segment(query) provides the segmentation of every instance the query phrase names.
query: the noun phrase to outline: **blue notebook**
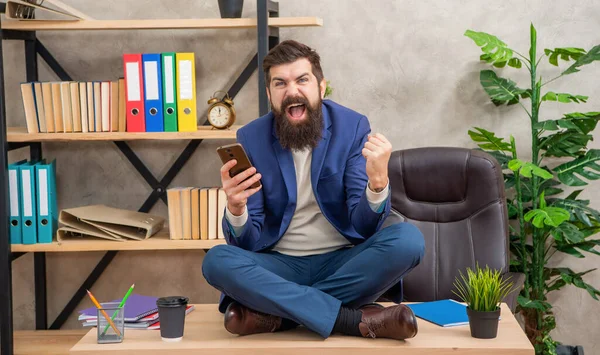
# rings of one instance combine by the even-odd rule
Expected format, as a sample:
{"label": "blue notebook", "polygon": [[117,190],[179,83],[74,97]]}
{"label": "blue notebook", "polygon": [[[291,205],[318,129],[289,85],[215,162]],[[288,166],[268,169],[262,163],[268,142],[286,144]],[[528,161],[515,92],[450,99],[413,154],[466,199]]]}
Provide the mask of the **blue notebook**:
{"label": "blue notebook", "polygon": [[466,310],[466,306],[454,300],[447,299],[443,300],[411,304],[406,305],[412,309],[416,316],[425,320],[443,327],[447,327],[463,325],[468,325],[468,318]]}

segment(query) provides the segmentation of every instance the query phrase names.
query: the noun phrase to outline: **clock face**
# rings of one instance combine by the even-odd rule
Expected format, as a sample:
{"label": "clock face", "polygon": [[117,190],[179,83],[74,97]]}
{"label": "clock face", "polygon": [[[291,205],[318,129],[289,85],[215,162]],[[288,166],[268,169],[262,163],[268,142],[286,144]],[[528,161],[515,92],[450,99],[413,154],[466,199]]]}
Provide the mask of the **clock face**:
{"label": "clock face", "polygon": [[212,107],[209,113],[209,117],[212,124],[218,127],[226,126],[229,121],[231,117],[231,113],[229,109],[223,105],[217,104],[216,106]]}

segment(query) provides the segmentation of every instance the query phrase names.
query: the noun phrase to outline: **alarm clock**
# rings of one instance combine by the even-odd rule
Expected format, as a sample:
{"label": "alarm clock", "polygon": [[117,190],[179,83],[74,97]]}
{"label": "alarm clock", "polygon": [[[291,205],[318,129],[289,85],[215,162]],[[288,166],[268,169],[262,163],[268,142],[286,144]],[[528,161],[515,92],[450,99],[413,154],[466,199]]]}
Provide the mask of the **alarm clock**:
{"label": "alarm clock", "polygon": [[236,115],[234,107],[234,103],[227,93],[223,92],[226,95],[221,99],[216,98],[216,94],[223,91],[218,91],[213,94],[213,96],[206,102],[210,105],[208,109],[207,119],[212,126],[217,129],[226,129],[233,125],[236,119]]}

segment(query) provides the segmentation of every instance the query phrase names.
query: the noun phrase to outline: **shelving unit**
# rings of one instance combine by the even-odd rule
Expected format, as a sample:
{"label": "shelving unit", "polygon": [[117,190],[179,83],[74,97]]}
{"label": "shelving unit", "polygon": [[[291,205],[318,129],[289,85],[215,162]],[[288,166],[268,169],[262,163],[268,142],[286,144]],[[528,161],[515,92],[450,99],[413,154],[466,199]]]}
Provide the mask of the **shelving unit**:
{"label": "shelving unit", "polygon": [[123,251],[146,250],[206,250],[218,245],[227,243],[223,239],[205,240],[169,240],[169,230],[164,229],[152,237],[142,241],[128,241],[118,242],[96,238],[83,238],[80,240],[70,240],[59,243],[55,241],[48,244],[36,244],[28,245],[20,244],[12,246],[12,251],[24,253],[31,252],[71,252],[94,251]]}
{"label": "shelving unit", "polygon": [[9,143],[26,142],[45,142],[68,141],[121,141],[144,140],[172,140],[195,139],[235,139],[237,130],[242,126],[235,125],[227,130],[217,130],[207,126],[199,126],[197,132],[138,132],[134,133],[120,132],[102,132],[80,133],[27,133],[26,127],[11,127],[7,128],[7,140]]}
{"label": "shelving unit", "polygon": [[[242,18],[238,19],[153,19],[131,20],[92,20],[70,21],[41,21],[34,23],[23,21],[7,20],[3,21],[3,29],[12,30],[28,31],[51,30],[118,30],[143,29],[244,29],[257,27],[257,19],[253,18]],[[281,28],[282,27],[291,27],[322,26],[322,19],[315,17],[290,17],[286,18],[268,18],[268,26]]]}
{"label": "shelving unit", "polygon": [[[120,242],[97,240],[71,240],[60,243],[10,246],[8,235],[8,219],[3,217],[0,221],[0,354],[9,355],[13,353],[11,262],[28,252],[34,253],[34,268],[36,329],[59,329],[85,295],[85,290],[90,289],[119,251],[134,250],[206,250],[216,245],[226,243],[222,240],[169,240],[167,229],[146,240]],[[8,216],[7,150],[29,148],[31,160],[42,159],[42,142],[89,141],[108,141],[114,143],[152,188],[152,192],[138,210],[146,213],[161,199],[167,204],[166,189],[204,139],[235,139],[236,130],[241,126],[235,126],[225,131],[211,130],[204,118],[197,132],[128,133],[116,132],[78,133],[50,133],[28,134],[23,126],[6,128],[5,87],[2,54],[2,41],[0,40],[0,143],[2,150],[0,165],[4,167],[0,173],[0,184],[4,198],[0,203],[0,215]],[[227,91],[233,99],[257,69],[258,75],[259,117],[269,112],[269,102],[266,94],[264,76],[261,64],[269,49],[279,43],[279,28],[292,27],[322,26],[322,19],[315,17],[279,17],[279,3],[269,0],[257,0],[257,17],[236,19],[146,19],[140,20],[46,21],[35,22],[0,19],[0,38],[8,40],[23,40],[25,44],[26,81],[38,81],[38,54],[62,81],[74,80],[36,36],[36,31],[83,31],[186,29],[242,29],[257,28],[257,52]],[[46,303],[46,252],[81,252],[86,251],[107,251],[52,324],[48,327]],[[126,143],[133,140],[189,140],[188,144],[164,176],[159,181]],[[0,12],[4,13],[6,4],[0,2]],[[8,90],[17,90],[16,83],[11,83]],[[205,113],[198,117],[207,117]]]}

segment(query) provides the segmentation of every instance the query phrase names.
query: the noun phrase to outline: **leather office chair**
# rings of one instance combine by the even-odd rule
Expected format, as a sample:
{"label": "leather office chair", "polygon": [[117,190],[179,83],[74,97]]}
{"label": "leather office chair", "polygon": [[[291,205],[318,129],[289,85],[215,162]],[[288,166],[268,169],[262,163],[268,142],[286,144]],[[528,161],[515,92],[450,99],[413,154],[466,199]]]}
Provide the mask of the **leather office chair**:
{"label": "leather office chair", "polygon": [[420,264],[405,277],[403,283],[403,294],[406,301],[430,301],[450,298],[459,300],[452,292],[454,280],[461,269],[464,274],[467,267],[474,268],[477,262],[481,266],[501,270],[503,277],[510,277],[516,290],[504,300],[514,313],[516,305],[516,298],[524,283],[525,275],[509,272],[509,230],[503,177],[501,168],[496,160],[485,152],[463,148],[429,147],[396,151],[392,153],[389,164],[392,212],[385,224],[397,222],[402,219],[417,226],[424,234],[426,249],[424,257]]}

